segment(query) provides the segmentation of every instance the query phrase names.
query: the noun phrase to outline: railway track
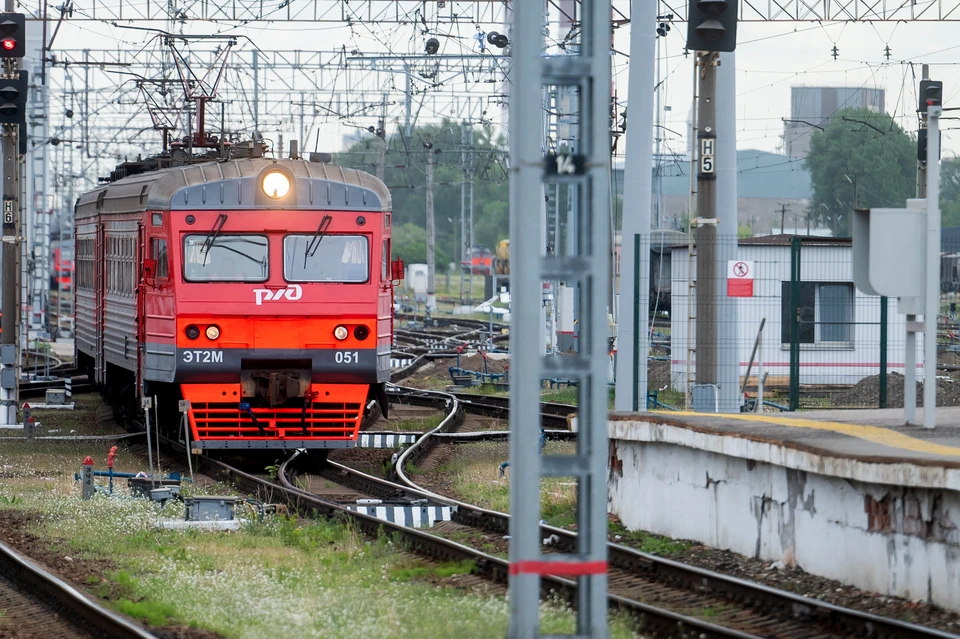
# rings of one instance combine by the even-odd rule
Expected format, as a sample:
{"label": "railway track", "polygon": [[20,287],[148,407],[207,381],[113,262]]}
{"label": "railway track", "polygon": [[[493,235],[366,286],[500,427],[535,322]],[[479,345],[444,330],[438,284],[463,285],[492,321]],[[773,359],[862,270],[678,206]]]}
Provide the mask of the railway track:
{"label": "railway track", "polygon": [[20,638],[97,639],[156,639],[153,635],[120,616],[98,605],[66,583],[43,570],[8,547],[0,543],[0,611],[0,635]]}
{"label": "railway track", "polygon": [[[710,611],[710,623],[721,626],[733,633],[718,636],[788,637],[792,639],[832,637],[956,637],[951,634],[830,604],[645,553],[618,544],[608,543],[608,555],[610,567],[608,574],[610,597],[619,597],[625,601],[643,601],[678,615],[695,615],[695,611]],[[449,439],[441,435],[457,431],[465,411],[490,410],[489,396],[471,396],[464,402],[461,397],[437,393],[438,399],[451,407],[446,420],[408,449],[397,460],[395,471],[400,484],[406,489],[405,498],[427,500],[432,503],[449,505],[455,509],[454,523],[505,535],[509,533],[509,515],[477,507],[422,489],[403,470],[407,463],[419,464],[436,444]],[[543,552],[576,552],[577,533],[545,525],[541,527],[541,538],[553,542]],[[543,409],[545,414],[571,411],[569,406],[556,405]],[[349,480],[359,487],[369,480],[356,476]],[[508,410],[499,400],[497,410]],[[421,393],[417,401],[428,401]]]}

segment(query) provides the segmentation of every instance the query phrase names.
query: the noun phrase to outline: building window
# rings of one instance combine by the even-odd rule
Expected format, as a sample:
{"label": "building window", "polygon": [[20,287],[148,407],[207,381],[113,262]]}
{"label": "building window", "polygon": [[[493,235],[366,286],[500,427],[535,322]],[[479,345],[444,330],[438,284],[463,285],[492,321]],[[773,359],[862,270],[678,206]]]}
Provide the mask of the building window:
{"label": "building window", "polygon": [[[853,283],[833,283],[800,282],[799,318],[799,344],[847,345],[853,343],[854,307],[855,294]],[[790,344],[791,316],[791,282],[782,282],[781,344]]]}

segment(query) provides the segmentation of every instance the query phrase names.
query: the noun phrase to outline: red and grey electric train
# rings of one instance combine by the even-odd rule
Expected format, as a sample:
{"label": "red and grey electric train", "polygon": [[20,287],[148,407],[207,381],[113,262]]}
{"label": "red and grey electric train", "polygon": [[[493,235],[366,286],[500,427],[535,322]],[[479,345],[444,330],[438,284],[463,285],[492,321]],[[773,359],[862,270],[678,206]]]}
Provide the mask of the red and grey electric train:
{"label": "red and grey electric train", "polygon": [[311,161],[254,158],[216,161],[151,171],[120,179],[80,196],[76,209],[76,345],[78,362],[107,392],[110,402],[135,411],[143,397],[156,397],[163,424],[177,424],[178,399],[190,400],[188,418],[193,449],[322,449],[354,446],[365,410],[375,401],[387,412],[384,384],[389,380],[394,275],[402,272],[402,263],[390,260],[391,206],[389,190],[373,176],[356,170]]}

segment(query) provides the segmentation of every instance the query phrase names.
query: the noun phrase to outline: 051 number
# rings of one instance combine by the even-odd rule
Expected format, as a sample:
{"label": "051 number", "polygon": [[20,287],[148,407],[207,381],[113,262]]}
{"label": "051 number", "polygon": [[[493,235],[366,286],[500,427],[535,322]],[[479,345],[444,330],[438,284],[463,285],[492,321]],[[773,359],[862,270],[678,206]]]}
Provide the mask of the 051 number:
{"label": "051 number", "polygon": [[354,364],[359,363],[359,353],[356,351],[337,351],[335,354],[335,362],[338,364]]}

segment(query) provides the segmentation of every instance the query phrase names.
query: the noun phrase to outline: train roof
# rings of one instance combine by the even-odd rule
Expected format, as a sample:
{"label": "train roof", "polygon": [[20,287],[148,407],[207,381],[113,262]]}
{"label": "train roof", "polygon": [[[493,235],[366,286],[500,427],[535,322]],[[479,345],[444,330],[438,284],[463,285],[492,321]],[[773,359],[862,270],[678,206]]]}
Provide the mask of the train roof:
{"label": "train roof", "polygon": [[[355,169],[302,160],[256,158],[218,161],[146,172],[121,179],[81,195],[76,204],[76,218],[80,219],[101,214],[119,214],[149,211],[222,209],[227,210],[277,209],[339,210],[376,212],[392,210],[390,193],[382,181],[367,173]],[[262,195],[259,186],[259,178],[271,168],[282,170],[293,178],[290,196],[281,200],[274,200]]]}

